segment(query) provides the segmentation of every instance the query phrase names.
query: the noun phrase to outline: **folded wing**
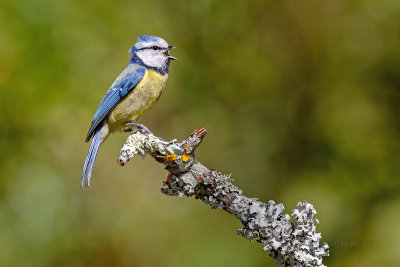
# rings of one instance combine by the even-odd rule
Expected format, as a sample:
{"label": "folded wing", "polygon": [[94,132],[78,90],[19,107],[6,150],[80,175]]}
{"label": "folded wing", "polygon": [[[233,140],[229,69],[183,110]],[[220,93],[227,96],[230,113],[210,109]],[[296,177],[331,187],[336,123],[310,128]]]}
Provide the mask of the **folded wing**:
{"label": "folded wing", "polygon": [[146,71],[145,68],[139,68],[129,73],[119,82],[110,88],[99,105],[97,109],[93,119],[85,141],[88,142],[93,135],[97,127],[102,124],[103,120],[105,119],[110,112],[117,104],[120,101],[131,91],[132,91],[143,78]]}

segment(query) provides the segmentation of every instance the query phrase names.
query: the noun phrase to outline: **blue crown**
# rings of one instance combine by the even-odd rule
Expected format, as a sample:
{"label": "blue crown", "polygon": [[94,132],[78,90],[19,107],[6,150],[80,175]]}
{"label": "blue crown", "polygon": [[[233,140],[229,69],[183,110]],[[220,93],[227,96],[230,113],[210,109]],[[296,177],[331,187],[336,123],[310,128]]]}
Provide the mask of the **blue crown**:
{"label": "blue crown", "polygon": [[138,41],[151,42],[155,42],[160,41],[161,38],[156,36],[148,35],[140,35],[142,36],[138,36]]}

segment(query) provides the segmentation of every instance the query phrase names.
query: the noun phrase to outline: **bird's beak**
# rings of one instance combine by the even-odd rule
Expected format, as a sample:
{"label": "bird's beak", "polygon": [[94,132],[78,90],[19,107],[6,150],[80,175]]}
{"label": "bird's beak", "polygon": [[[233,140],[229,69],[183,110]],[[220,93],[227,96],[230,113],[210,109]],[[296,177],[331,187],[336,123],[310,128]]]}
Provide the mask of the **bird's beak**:
{"label": "bird's beak", "polygon": [[[168,55],[168,59],[173,60],[177,60],[177,58],[172,56]],[[168,47],[168,51],[176,48],[173,46],[169,45]]]}

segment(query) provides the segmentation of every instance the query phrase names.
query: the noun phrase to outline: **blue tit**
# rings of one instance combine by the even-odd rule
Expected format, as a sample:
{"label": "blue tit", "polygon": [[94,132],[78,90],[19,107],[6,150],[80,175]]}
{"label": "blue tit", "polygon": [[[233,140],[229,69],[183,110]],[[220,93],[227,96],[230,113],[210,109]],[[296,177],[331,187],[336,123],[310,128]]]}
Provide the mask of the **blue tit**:
{"label": "blue tit", "polygon": [[100,145],[105,141],[109,134],[118,131],[129,131],[132,125],[137,126],[142,126],[136,123],[157,101],[161,95],[165,87],[168,76],[170,61],[177,59],[169,55],[169,51],[175,47],[169,45],[166,41],[159,37],[148,35],[143,35],[138,37],[138,42],[128,51],[132,54],[128,65],[116,79],[112,84],[97,109],[86,137],[86,143],[92,138],[92,140],[86,160],[83,169],[81,184],[82,188],[85,182],[88,188],[89,187],[94,164]]}

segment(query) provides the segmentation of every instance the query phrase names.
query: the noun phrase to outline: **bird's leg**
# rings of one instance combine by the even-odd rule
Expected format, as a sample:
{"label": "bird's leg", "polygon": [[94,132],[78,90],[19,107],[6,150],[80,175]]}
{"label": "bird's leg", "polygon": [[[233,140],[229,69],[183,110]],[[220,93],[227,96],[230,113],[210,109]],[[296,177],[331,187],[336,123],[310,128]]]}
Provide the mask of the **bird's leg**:
{"label": "bird's leg", "polygon": [[[130,126],[138,127],[137,128],[133,130],[131,129],[127,129],[123,131],[129,132],[130,130],[131,134],[132,134],[136,133],[138,129],[141,129],[145,131],[149,134],[155,135],[145,126],[145,125],[137,123],[125,123],[125,125]],[[160,137],[158,137],[165,145],[169,145],[174,143],[178,140],[174,139],[170,141],[169,142]]]}
{"label": "bird's leg", "polygon": [[[149,134],[155,135],[145,126],[145,125],[137,123],[125,123],[125,125],[129,126],[133,126],[143,130],[147,132]],[[133,132],[131,133],[135,133],[137,130],[137,129],[135,129],[131,131]]]}

